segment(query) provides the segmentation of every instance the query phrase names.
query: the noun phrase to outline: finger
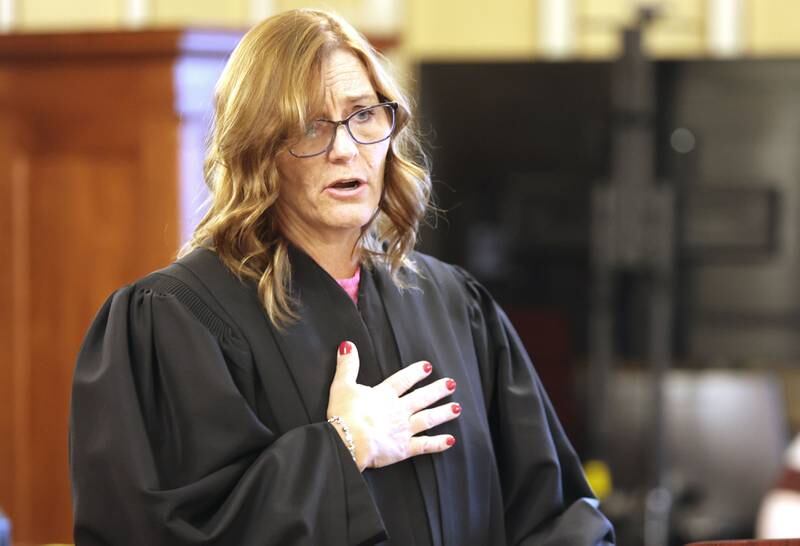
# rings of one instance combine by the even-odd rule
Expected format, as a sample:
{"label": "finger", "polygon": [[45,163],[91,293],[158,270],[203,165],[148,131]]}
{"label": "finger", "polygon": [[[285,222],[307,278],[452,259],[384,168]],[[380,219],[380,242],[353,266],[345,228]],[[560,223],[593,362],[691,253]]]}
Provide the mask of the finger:
{"label": "finger", "polygon": [[434,408],[418,412],[411,417],[409,421],[412,436],[419,433],[435,427],[441,424],[457,418],[461,413],[461,406],[457,403],[451,403],[442,405]]}
{"label": "finger", "polygon": [[409,452],[410,456],[442,452],[454,446],[456,442],[455,436],[445,434],[445,435],[426,436],[412,437],[409,444]]}
{"label": "finger", "polygon": [[384,390],[389,390],[397,396],[401,396],[417,383],[426,377],[429,376],[432,370],[432,365],[426,361],[420,361],[409,365],[395,373],[375,387]]}
{"label": "finger", "polygon": [[456,382],[452,379],[446,377],[435,382],[415,390],[401,398],[407,410],[413,414],[428,407],[432,404],[447,396],[452,394],[456,388]]}
{"label": "finger", "polygon": [[354,343],[347,341],[343,341],[339,346],[337,352],[337,366],[332,383],[349,384],[355,384],[358,376],[360,364],[357,348]]}

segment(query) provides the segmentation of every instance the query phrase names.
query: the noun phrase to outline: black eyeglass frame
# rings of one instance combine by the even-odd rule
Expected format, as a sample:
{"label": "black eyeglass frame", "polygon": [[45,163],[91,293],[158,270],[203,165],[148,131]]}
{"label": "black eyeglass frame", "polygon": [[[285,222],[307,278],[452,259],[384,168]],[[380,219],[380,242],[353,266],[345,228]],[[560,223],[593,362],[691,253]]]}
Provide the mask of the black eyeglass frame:
{"label": "black eyeglass frame", "polygon": [[[342,120],[337,120],[318,119],[313,121],[318,122],[324,122],[335,125],[334,126],[330,141],[326,147],[320,151],[312,154],[304,155],[295,153],[291,146],[287,149],[291,155],[301,159],[315,157],[329,152],[332,148],[338,133],[338,127],[344,125],[349,136],[358,144],[365,145],[377,144],[391,138],[396,127],[398,103],[393,101],[384,101],[355,111]],[[368,142],[364,142],[355,137],[349,125],[349,121],[362,112],[384,106],[389,106],[392,111],[392,124],[386,137],[375,141]]]}

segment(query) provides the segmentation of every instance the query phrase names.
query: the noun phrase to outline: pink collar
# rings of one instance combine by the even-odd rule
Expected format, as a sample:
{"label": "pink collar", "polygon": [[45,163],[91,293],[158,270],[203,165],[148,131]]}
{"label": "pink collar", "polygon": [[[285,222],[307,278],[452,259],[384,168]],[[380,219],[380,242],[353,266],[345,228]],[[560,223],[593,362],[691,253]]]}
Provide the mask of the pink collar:
{"label": "pink collar", "polygon": [[353,277],[342,279],[336,279],[337,283],[342,287],[354,303],[357,304],[358,296],[358,291],[360,280],[360,268],[361,267],[357,268],[355,273]]}

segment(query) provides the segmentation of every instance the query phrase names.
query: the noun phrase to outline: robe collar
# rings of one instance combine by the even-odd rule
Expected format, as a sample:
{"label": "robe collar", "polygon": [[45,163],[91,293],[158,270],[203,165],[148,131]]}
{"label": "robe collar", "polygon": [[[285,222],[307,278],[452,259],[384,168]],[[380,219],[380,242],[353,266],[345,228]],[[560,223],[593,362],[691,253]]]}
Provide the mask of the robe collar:
{"label": "robe collar", "polygon": [[292,270],[292,294],[296,301],[296,310],[299,318],[280,332],[271,326],[272,332],[305,407],[309,422],[325,421],[329,394],[329,388],[335,372],[338,346],[343,340],[356,344],[362,365],[358,381],[367,385],[382,374],[370,374],[369,363],[378,362],[368,331],[356,306],[346,293],[331,276],[308,255],[296,247],[290,245],[289,254]]}

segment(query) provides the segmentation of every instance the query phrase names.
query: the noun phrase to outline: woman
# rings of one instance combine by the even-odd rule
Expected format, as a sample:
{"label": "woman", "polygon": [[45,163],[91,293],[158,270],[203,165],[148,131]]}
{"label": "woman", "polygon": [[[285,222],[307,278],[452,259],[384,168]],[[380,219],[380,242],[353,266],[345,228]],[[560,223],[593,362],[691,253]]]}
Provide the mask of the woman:
{"label": "woman", "polygon": [[597,507],[572,450],[512,327],[484,290],[467,273],[412,251],[431,188],[427,171],[417,163],[408,102],[363,37],[342,20],[320,11],[299,10],[272,17],[249,32],[233,53],[219,82],[207,172],[213,200],[184,256],[169,267],[115,293],[100,311],[79,355],[74,384],[70,435],[77,545],[185,545],[390,544],[405,545],[594,544],[613,539],[611,528]]}

